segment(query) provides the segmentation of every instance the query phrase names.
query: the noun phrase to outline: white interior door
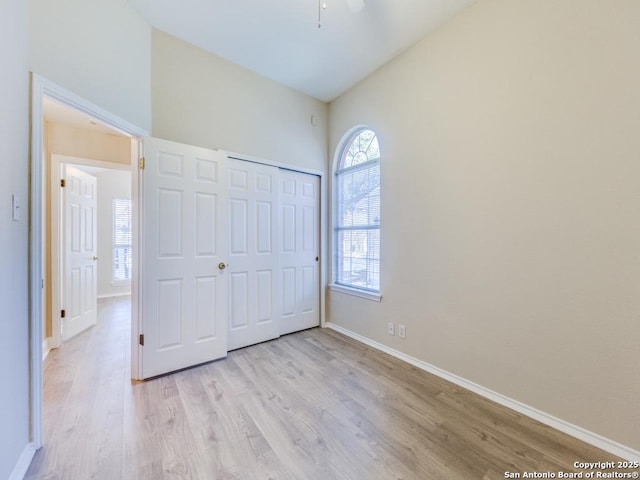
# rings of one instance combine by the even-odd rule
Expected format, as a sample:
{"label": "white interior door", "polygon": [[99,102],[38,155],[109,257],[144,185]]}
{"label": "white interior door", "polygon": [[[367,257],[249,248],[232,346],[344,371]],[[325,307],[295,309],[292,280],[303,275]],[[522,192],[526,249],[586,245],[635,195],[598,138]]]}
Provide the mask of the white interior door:
{"label": "white interior door", "polygon": [[144,142],[145,167],[141,174],[143,194],[142,225],[142,259],[141,266],[142,290],[143,377],[147,378],[224,357],[227,352],[227,273],[224,269],[227,255],[226,234],[226,199],[227,157],[219,152],[147,137]]}
{"label": "white interior door", "polygon": [[279,259],[278,250],[279,234],[277,226],[278,214],[278,187],[279,169],[275,167],[232,159],[229,165],[228,187],[229,225],[229,286],[230,290],[229,315],[229,350],[239,348],[279,337],[278,319],[280,310]]}
{"label": "white interior door", "polygon": [[63,235],[62,248],[63,261],[62,284],[62,340],[67,340],[97,323],[97,296],[96,289],[97,273],[96,240],[97,178],[65,163],[61,172],[65,183],[62,189]]}
{"label": "white interior door", "polygon": [[312,175],[282,169],[280,176],[280,203],[281,241],[280,253],[282,296],[282,309],[280,323],[280,334],[286,334],[320,325],[319,246],[319,227],[320,223],[319,210],[319,177]]}

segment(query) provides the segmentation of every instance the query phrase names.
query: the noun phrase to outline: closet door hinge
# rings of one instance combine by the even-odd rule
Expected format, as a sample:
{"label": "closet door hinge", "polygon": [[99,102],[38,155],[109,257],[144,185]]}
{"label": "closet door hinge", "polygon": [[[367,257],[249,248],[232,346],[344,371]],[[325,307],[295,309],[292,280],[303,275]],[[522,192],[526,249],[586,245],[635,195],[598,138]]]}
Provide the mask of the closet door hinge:
{"label": "closet door hinge", "polygon": [[63,189],[66,185],[66,183],[65,179],[61,179],[60,181],[60,185]]}
{"label": "closet door hinge", "polygon": [[61,318],[65,318],[66,316],[66,311],[63,309],[62,309],[60,314]]}
{"label": "closet door hinge", "polygon": [[145,166],[145,159],[144,157],[140,157],[139,162],[139,168],[140,170],[144,170]]}
{"label": "closet door hinge", "polygon": [[139,337],[139,344],[142,346],[144,346],[144,334],[140,334]]}

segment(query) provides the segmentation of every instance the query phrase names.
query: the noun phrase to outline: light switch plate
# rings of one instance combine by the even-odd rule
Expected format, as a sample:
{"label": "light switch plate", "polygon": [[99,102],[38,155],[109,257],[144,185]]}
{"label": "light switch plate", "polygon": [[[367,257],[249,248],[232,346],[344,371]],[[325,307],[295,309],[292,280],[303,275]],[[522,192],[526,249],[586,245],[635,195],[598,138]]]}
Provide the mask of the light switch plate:
{"label": "light switch plate", "polygon": [[17,197],[14,193],[12,196],[12,217],[13,221],[19,221],[20,219],[20,205]]}

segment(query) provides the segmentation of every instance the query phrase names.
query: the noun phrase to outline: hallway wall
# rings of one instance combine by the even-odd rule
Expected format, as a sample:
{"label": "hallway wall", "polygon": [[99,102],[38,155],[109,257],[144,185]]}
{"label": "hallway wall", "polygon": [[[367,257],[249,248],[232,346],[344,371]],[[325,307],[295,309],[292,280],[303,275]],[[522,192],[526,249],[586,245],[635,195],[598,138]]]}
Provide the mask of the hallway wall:
{"label": "hallway wall", "polygon": [[[0,282],[0,304],[3,310],[2,331],[0,338],[0,383],[2,387],[0,395],[0,478],[8,479],[20,460],[25,461],[30,460],[29,403],[29,352],[28,251],[29,239],[28,232],[29,210],[28,181],[28,88],[29,82],[27,62],[27,2],[23,0],[0,0],[0,86],[0,166],[4,174],[0,177]],[[12,195],[19,201],[19,219],[14,221],[12,214]]]}

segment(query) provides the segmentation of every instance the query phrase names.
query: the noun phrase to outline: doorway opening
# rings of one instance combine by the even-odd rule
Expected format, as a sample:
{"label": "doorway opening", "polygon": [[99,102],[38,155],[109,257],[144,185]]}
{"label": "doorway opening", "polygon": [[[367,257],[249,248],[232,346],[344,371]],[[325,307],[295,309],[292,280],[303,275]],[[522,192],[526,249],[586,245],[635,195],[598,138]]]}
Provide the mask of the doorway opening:
{"label": "doorway opening", "polygon": [[[113,255],[121,254],[118,260],[125,261],[129,285],[111,280],[108,290],[102,289],[102,296],[115,295],[114,287],[120,287],[119,293],[129,293],[131,333],[137,334],[138,325],[136,285],[137,257],[138,159],[140,155],[141,141],[146,132],[61,87],[32,74],[31,133],[31,171],[30,188],[31,212],[30,261],[31,427],[32,444],[36,450],[43,446],[43,358],[50,349],[59,347],[65,340],[87,328],[86,321],[64,325],[68,314],[76,314],[93,303],[93,312],[97,316],[98,279],[98,271],[112,275]],[[100,258],[97,242],[105,234],[98,232],[97,177],[117,176],[122,174],[128,175],[130,207],[129,245],[119,244]],[[79,187],[66,206],[66,216],[62,208],[62,201],[67,193],[67,179],[71,187]],[[131,376],[137,376],[137,350],[131,340]],[[75,200],[88,195],[93,187],[96,207]],[[62,251],[65,244],[72,244],[74,248],[82,246],[81,252]],[[84,187],[77,177],[89,179]],[[73,252],[76,256],[77,263],[69,262]],[[107,236],[116,241],[113,232]]]}
{"label": "doorway opening", "polygon": [[43,101],[45,182],[44,187],[44,276],[43,355],[96,323],[97,319],[97,299],[122,295],[131,295],[132,268],[131,139],[106,126],[99,124],[86,115],[45,97]]}

